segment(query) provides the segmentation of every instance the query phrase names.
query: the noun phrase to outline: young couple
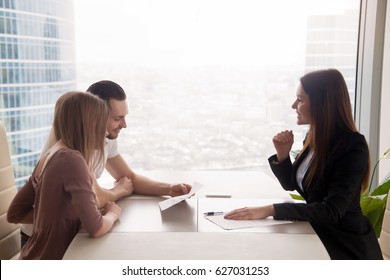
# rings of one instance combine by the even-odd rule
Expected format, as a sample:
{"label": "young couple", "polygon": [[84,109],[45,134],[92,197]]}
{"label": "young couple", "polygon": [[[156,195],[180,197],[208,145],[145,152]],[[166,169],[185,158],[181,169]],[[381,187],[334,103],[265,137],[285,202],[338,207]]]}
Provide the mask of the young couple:
{"label": "young couple", "polygon": [[[155,181],[132,171],[118,151],[117,146],[117,138],[122,128],[126,128],[127,105],[125,92],[119,85],[111,81],[100,81],[90,86],[86,92],[69,92],[61,96],[56,102],[53,125],[49,138],[44,148],[40,159],[31,176],[24,186],[19,190],[8,210],[7,218],[10,223],[22,223],[22,248],[19,259],[61,259],[70,243],[79,230],[81,226],[94,237],[99,237],[109,231],[120,215],[121,209],[114,203],[120,198],[134,193],[150,195],[167,195],[174,196],[186,194],[190,191],[191,186],[187,184],[171,184]],[[100,177],[104,168],[117,180],[112,189],[101,188],[98,184],[96,178]]]}

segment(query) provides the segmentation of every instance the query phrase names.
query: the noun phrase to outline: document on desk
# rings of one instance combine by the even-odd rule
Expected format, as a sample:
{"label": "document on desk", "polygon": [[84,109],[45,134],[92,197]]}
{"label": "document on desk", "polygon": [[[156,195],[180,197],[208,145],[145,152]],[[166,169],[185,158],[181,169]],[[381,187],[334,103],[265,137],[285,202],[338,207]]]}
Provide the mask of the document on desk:
{"label": "document on desk", "polygon": [[199,189],[203,187],[203,185],[197,182],[194,182],[192,186],[191,191],[187,194],[179,196],[169,198],[163,201],[159,202],[159,206],[161,211],[163,211],[169,208],[186,199],[190,197],[196,193]]}
{"label": "document on desk", "polygon": [[275,220],[271,217],[265,219],[259,220],[232,220],[226,219],[225,220],[224,215],[216,215],[212,216],[205,216],[205,218],[219,226],[224,229],[229,230],[237,229],[254,227],[269,226],[275,225],[282,224],[292,223],[292,221],[285,221]]}

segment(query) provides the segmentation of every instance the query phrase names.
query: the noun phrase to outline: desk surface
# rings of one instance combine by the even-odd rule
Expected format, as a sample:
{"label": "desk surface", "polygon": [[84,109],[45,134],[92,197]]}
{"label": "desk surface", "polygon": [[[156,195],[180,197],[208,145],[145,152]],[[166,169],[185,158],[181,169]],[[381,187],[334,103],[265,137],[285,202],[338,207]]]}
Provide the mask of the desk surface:
{"label": "desk surface", "polygon": [[[215,211],[218,212],[227,212],[237,208],[248,206],[248,207],[265,205],[277,202],[292,201],[285,199],[260,199],[206,198],[191,198],[177,204],[161,212],[158,203],[166,198],[161,197],[137,196],[120,200],[118,203],[122,210],[121,216],[110,232],[226,232],[226,230],[211,222],[204,217],[203,213]],[[260,227],[255,227],[230,230],[233,232],[251,232],[274,233],[285,233],[314,234],[314,231],[308,222],[294,222],[293,223]]]}
{"label": "desk surface", "polygon": [[166,232],[164,231],[177,232],[197,232],[197,199],[190,199],[174,206],[161,212],[158,203],[167,198],[157,197],[129,198],[118,201],[118,205],[122,208],[122,213],[119,220],[113,227],[112,232]]}
{"label": "desk surface", "polygon": [[[198,199],[198,232],[225,232],[227,231],[206,219],[202,214],[206,212],[228,212],[238,208],[259,206],[282,202],[286,202],[297,203],[290,199],[235,199],[213,198],[205,198],[201,199]],[[231,232],[250,232],[273,233],[306,234],[316,234],[308,222],[301,222],[295,221],[291,223],[267,226],[244,228],[231,230]]]}
{"label": "desk surface", "polygon": [[277,259],[285,260],[294,259],[304,260],[309,259],[329,259],[328,254],[316,235],[312,234],[274,234],[243,232],[218,233],[214,232],[203,233],[195,232],[151,232],[133,233],[111,233],[99,238],[95,239],[84,233],[78,234],[65,254],[64,259],[96,259],[135,260],[189,260],[193,259],[204,260],[211,260],[216,259],[224,260],[247,259],[266,259],[270,260]]}
{"label": "desk surface", "polygon": [[[119,220],[110,232],[102,237],[94,239],[86,233],[78,233],[64,255],[64,259],[135,259],[139,260],[150,259],[158,260],[169,259],[203,259],[207,260],[216,259],[330,259],[320,240],[307,222],[296,222],[289,224],[267,226],[226,231],[203,217],[203,213],[210,211],[229,211],[239,207],[269,204],[289,200],[289,194],[284,192],[276,181],[264,173],[254,172],[178,172],[164,173],[144,174],[153,179],[169,182],[190,182],[197,181],[205,186],[195,196],[164,211],[160,211],[158,202],[166,198],[146,196],[132,196],[118,202],[122,209],[122,214]],[[230,194],[233,198],[204,198],[208,192]],[[256,199],[242,199],[250,197]]]}

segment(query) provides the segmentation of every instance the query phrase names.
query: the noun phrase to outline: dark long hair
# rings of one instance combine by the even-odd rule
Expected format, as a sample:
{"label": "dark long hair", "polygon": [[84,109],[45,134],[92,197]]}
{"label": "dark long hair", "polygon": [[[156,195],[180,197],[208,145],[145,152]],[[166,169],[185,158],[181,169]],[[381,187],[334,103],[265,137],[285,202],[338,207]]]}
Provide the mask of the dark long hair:
{"label": "dark long hair", "polygon": [[[347,86],[342,74],[338,70],[332,69],[327,69],[311,72],[303,76],[300,80],[302,86],[304,90],[308,95],[310,100],[311,116],[311,121],[309,131],[304,146],[303,151],[309,147],[313,150],[315,155],[313,159],[312,166],[308,172],[308,183],[312,182],[315,173],[322,177],[324,172],[327,158],[333,150],[330,144],[339,131],[343,131],[356,132],[357,130],[352,113],[352,109]],[[366,188],[369,175],[369,163],[366,171],[362,185],[362,189]]]}

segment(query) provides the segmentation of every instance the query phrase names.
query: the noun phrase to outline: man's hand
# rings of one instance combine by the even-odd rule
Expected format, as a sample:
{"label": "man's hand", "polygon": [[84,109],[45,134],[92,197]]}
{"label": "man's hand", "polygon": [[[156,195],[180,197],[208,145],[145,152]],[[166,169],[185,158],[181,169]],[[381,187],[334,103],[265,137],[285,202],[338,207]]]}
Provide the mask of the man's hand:
{"label": "man's hand", "polygon": [[169,195],[173,197],[182,195],[187,194],[189,193],[192,187],[191,185],[182,183],[184,184],[171,184],[170,186],[170,190]]}

